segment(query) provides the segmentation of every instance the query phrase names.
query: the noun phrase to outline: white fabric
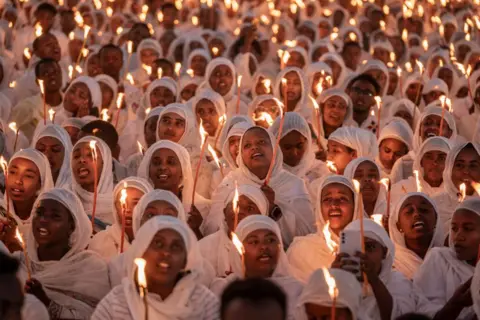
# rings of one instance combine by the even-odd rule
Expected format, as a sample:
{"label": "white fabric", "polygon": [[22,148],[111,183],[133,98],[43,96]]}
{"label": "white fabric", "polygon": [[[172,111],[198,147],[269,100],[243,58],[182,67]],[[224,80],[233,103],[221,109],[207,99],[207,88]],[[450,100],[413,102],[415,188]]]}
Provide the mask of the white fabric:
{"label": "white fabric", "polygon": [[[428,116],[432,115],[436,115],[440,117],[442,116],[442,107],[430,106],[425,108],[418,122],[417,121],[415,132],[414,131],[413,144],[414,150],[418,150],[423,142],[420,131],[423,122]],[[448,125],[448,126],[452,131],[452,135],[448,139],[452,142],[456,142],[457,138],[457,130],[455,120],[452,114],[445,109],[444,118],[444,125]]]}
{"label": "white fabric", "polygon": [[[471,291],[473,303],[473,308],[477,316],[477,318],[480,313],[480,281],[479,276],[480,268],[480,264],[477,263],[472,281],[471,287]],[[457,209],[464,209],[480,214],[479,209],[480,211],[480,199],[469,199],[460,204]]]}
{"label": "white fabric", "polygon": [[99,74],[101,75],[97,75],[94,79],[98,82],[101,82],[107,85],[112,91],[113,92],[112,99],[109,106],[100,106],[103,108],[107,108],[112,111],[116,108],[116,102],[118,90],[118,85],[116,81],[111,77],[105,74]]}
{"label": "white fabric", "polygon": [[363,129],[351,127],[340,127],[331,134],[328,140],[335,141],[357,151],[357,157],[362,157],[367,156],[375,158],[378,153],[378,149],[375,135],[369,131]]}
{"label": "white fabric", "polygon": [[[378,140],[378,146],[379,148],[383,140],[390,139],[394,139],[403,143],[407,148],[407,153],[412,150],[413,133],[410,127],[407,122],[402,119],[393,119],[381,129],[380,134]],[[383,165],[379,156],[377,156],[376,160],[383,172],[387,176],[391,173],[391,169],[388,169]]]}
{"label": "white fabric", "polygon": [[79,76],[72,81],[66,91],[67,92],[74,84],[78,83],[82,83],[86,85],[89,91],[93,107],[95,108],[95,107],[100,109],[102,106],[102,95],[100,87],[97,81],[93,78],[86,76]]}

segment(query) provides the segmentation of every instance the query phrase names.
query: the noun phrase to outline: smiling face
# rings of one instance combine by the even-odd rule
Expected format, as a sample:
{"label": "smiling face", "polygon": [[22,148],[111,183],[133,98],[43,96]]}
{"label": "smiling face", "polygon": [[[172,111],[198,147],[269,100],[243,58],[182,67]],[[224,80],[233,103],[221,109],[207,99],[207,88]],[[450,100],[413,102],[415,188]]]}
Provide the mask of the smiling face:
{"label": "smiling face", "polygon": [[244,261],[245,259],[245,266],[247,277],[256,277],[269,278],[273,273],[278,263],[280,248],[280,241],[274,232],[264,229],[260,229],[249,233],[243,242],[245,250]]}
{"label": "smiling face", "polygon": [[153,183],[155,189],[159,189],[171,191],[175,194],[178,194],[178,189],[183,179],[182,169],[180,161],[174,151],[170,149],[162,148],[154,152],[151,159],[149,167],[149,178]]}
{"label": "smiling face", "polygon": [[160,286],[161,287],[169,286],[173,287],[174,286],[179,274],[185,267],[187,263],[187,252],[185,243],[182,237],[177,231],[170,229],[165,229],[157,232],[149,246],[142,256],[146,261],[146,266],[145,271],[148,284],[152,283],[152,287]]}
{"label": "smiling face", "polygon": [[379,147],[379,158],[383,165],[386,169],[391,170],[397,160],[407,154],[409,150],[405,143],[396,139],[390,138],[383,139]]}
{"label": "smiling face", "polygon": [[290,132],[286,135],[280,140],[280,146],[282,151],[284,163],[291,167],[295,167],[301,162],[308,147],[308,142],[307,138],[297,131],[295,130]]}
{"label": "smiling face", "polygon": [[75,228],[73,217],[68,209],[61,203],[52,199],[45,199],[40,201],[35,209],[35,214],[32,220],[32,229],[35,240],[40,247],[64,246],[66,249],[69,245],[69,239]]}
{"label": "smiling face", "polygon": [[186,124],[185,119],[177,113],[170,112],[172,113],[167,113],[163,114],[158,125],[158,135],[160,140],[168,140],[178,143],[183,136],[185,132],[185,128]]}
{"label": "smiling face", "polygon": [[352,190],[343,184],[333,183],[324,187],[321,193],[320,203],[322,216],[325,221],[330,221],[330,227],[337,235],[352,221],[354,214],[354,196]]}
{"label": "smiling face", "polygon": [[29,201],[33,201],[36,197],[37,192],[41,189],[41,178],[39,170],[36,164],[33,162],[24,158],[16,158],[11,160],[8,167],[7,192],[10,199],[15,202]]}
{"label": "smiling face", "polygon": [[220,65],[215,67],[211,73],[210,77],[208,80],[210,85],[213,90],[223,96],[229,93],[232,86],[234,82],[234,75],[232,71],[228,66],[224,65]]}
{"label": "smiling face", "polygon": [[133,241],[134,238],[132,226],[132,217],[133,211],[140,199],[145,193],[133,187],[126,187],[127,195],[125,208],[122,208],[122,205],[120,201],[121,195],[119,191],[114,203],[118,221],[122,226],[122,215],[125,215],[125,232],[127,235],[129,240]]}
{"label": "smiling face", "polygon": [[204,128],[210,136],[215,136],[219,123],[219,115],[217,111],[213,102],[206,99],[201,99],[196,105],[195,110],[197,122],[199,124],[201,119]]}
{"label": "smiling face", "polygon": [[445,152],[433,150],[433,151],[426,152],[423,156],[421,160],[421,165],[423,169],[424,173],[424,179],[430,186],[435,187],[439,187],[443,182],[443,172],[445,168],[446,153]]}
{"label": "smiling face", "polygon": [[167,216],[178,217],[178,212],[176,208],[170,203],[166,201],[162,200],[156,200],[151,202],[150,202],[145,209],[145,210],[141,218],[140,225],[142,225],[147,221],[152,218],[156,216]]}
{"label": "smiling face", "polygon": [[455,212],[452,217],[450,233],[450,238],[453,242],[455,251],[458,259],[465,261],[473,261],[473,265],[476,262],[480,240],[480,217],[474,212],[464,209],[460,209]]}
{"label": "smiling face", "polygon": [[261,179],[265,178],[268,171],[273,154],[273,150],[269,135],[266,131],[258,128],[252,128],[254,129],[247,130],[243,137],[241,149],[241,153],[242,159],[247,168],[258,177]]}
{"label": "smiling face", "polygon": [[380,175],[378,169],[375,164],[369,161],[364,161],[356,168],[354,175],[354,179],[360,182],[360,186],[362,194],[362,198],[365,203],[376,203],[379,191],[381,187],[379,183]]}
{"label": "smiling face", "polygon": [[[437,136],[440,130],[441,116],[435,115],[429,115],[423,120],[421,125],[420,132],[422,141],[430,137]],[[444,121],[444,123],[441,136],[446,137],[447,139],[451,137],[452,131],[447,122],[448,121]]]}
{"label": "smiling face", "polygon": [[433,238],[436,226],[437,214],[432,204],[423,197],[421,196],[411,196],[404,201],[400,209],[397,224],[397,228],[402,232],[406,242],[413,241],[426,245],[430,244]]}
{"label": "smiling face", "polygon": [[466,195],[473,195],[475,191],[471,184],[474,182],[480,183],[480,156],[477,152],[472,145],[468,145],[460,151],[455,159],[454,164],[452,169],[451,178],[454,185],[459,189],[459,186],[464,182],[466,186]]}
{"label": "smiling face", "polygon": [[65,149],[62,143],[56,138],[47,136],[39,139],[36,144],[35,147],[38,151],[42,152],[47,158],[49,162],[53,177],[54,181],[56,181],[63,163],[65,154]]}
{"label": "smiling face", "polygon": [[[95,184],[94,175],[94,167],[95,163],[93,159],[92,151],[88,143],[84,142],[76,146],[72,153],[72,171],[75,179],[78,184],[84,189],[90,192],[94,192],[94,182]],[[100,179],[102,171],[103,165],[103,157],[97,145],[96,149],[97,159],[96,163],[97,171],[97,184]]]}
{"label": "smiling face", "polygon": [[322,110],[324,124],[325,124],[333,128],[337,128],[342,126],[346,116],[347,112],[347,105],[346,101],[342,98],[338,96],[332,96],[325,101],[321,106]]}

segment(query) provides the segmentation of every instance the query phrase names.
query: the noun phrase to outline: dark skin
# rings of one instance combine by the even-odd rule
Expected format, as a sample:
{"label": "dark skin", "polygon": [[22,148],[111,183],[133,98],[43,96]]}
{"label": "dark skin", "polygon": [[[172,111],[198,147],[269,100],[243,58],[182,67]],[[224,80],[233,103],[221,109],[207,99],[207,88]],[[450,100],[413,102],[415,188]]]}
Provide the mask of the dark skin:
{"label": "dark skin", "polygon": [[473,147],[472,145],[466,145],[468,146],[461,150],[455,159],[451,175],[452,183],[459,189],[460,184],[465,183],[466,187],[466,194],[470,196],[474,194],[475,190],[472,185],[472,182],[480,183],[480,156]]}
{"label": "dark skin", "polygon": [[[69,239],[75,228],[73,217],[68,209],[62,204],[52,199],[45,199],[40,202],[35,211],[35,214],[32,220],[32,229],[34,238],[38,245],[37,254],[40,261],[59,261],[70,250],[69,243]],[[25,292],[35,295],[47,308],[51,301],[45,292],[40,282],[34,278],[26,281],[25,288]]]}
{"label": "dark skin", "polygon": [[243,319],[256,320],[268,319],[271,320],[282,320],[286,318],[286,316],[283,312],[280,304],[272,299],[264,299],[261,301],[256,301],[255,303],[249,300],[237,298],[236,300],[230,302],[226,308],[222,319],[227,320],[245,320]]}
{"label": "dark skin", "polygon": [[[441,116],[431,114],[433,115],[428,116],[422,121],[420,129],[420,133],[422,140],[422,142],[428,138],[434,136],[439,135],[441,120]],[[448,138],[450,138],[453,132],[446,121],[444,121],[441,136]]]}
{"label": "dark skin", "polygon": [[354,175],[354,179],[360,182],[360,188],[362,193],[362,197],[365,210],[370,217],[374,212],[374,210],[380,188],[379,179],[380,181],[380,175],[377,168],[375,164],[369,161],[363,161],[357,168]]}
{"label": "dark skin", "polygon": [[342,230],[352,221],[354,213],[354,202],[353,193],[347,186],[336,183],[332,183],[323,188],[320,201],[321,211],[324,221],[328,221],[330,223],[330,227],[335,234],[339,235]]}
{"label": "dark skin", "polygon": [[220,95],[225,96],[229,91],[234,82],[234,76],[231,70],[228,66],[224,65],[220,65],[212,70],[209,80],[208,78],[209,83],[213,90],[220,94]]}
{"label": "dark skin", "polygon": [[297,166],[301,161],[307,149],[307,138],[305,137],[297,131],[291,131],[280,140],[280,147],[282,151],[284,163],[292,167]]}
{"label": "dark skin", "polygon": [[123,66],[123,55],[121,50],[117,48],[106,48],[101,50],[99,55],[100,57],[100,64],[102,67],[102,72],[110,76],[118,82],[120,77],[120,72]]}
{"label": "dark skin", "polygon": [[151,116],[146,122],[144,128],[144,135],[147,145],[147,147],[149,147],[156,142],[156,133],[158,118],[160,116]]}
{"label": "dark skin", "polygon": [[[316,304],[310,303],[306,303],[304,306],[306,315],[307,313],[308,320],[324,320],[331,319],[332,313],[332,306],[324,306]],[[353,318],[351,313],[349,309],[344,307],[335,307],[335,320],[352,320]]]}
{"label": "dark skin", "polygon": [[63,145],[57,138],[47,136],[38,140],[35,146],[36,149],[44,154],[47,158],[50,164],[52,175],[54,182],[56,182],[62,166],[65,154],[65,149]]}
{"label": "dark skin", "polygon": [[64,106],[65,110],[71,112],[78,117],[82,117],[90,114],[90,109],[94,108],[92,101],[91,95],[89,90],[86,84],[78,82],[69,87],[69,88],[65,94],[65,101]]}
{"label": "dark skin", "polygon": [[245,274],[246,278],[270,278],[275,270],[278,262],[280,250],[284,250],[280,246],[280,241],[274,232],[264,229],[260,229],[251,232],[244,240],[243,243],[245,250],[244,258],[245,270]]}
{"label": "dark skin", "polygon": [[[251,215],[261,215],[261,213],[254,201],[244,195],[239,195],[238,208],[238,219],[237,223],[239,223],[245,218]],[[235,226],[234,227],[235,221],[235,213],[233,207],[233,202],[230,202],[223,210],[228,229],[229,237],[234,230]]]}
{"label": "dark skin", "polygon": [[347,95],[348,94],[352,100],[353,104],[353,117],[357,124],[361,125],[368,117],[371,109],[376,103],[374,97],[376,93],[375,88],[371,83],[366,81],[361,80],[353,83],[347,91]]}
{"label": "dark skin", "polygon": [[97,184],[100,179],[102,171],[103,165],[103,157],[98,147],[96,147],[97,161],[94,163],[93,158],[92,151],[88,143],[83,143],[76,146],[72,153],[72,169],[74,177],[78,184],[80,184],[82,188],[90,192],[94,192],[94,186],[95,182],[94,177],[94,167],[95,163],[97,168]]}
{"label": "dark skin", "polygon": [[63,100],[61,91],[62,81],[62,74],[61,69],[58,63],[51,62],[47,63],[44,63],[39,66],[39,72],[37,80],[44,80],[45,95],[45,99],[46,103],[50,106],[57,106],[61,104]]}
{"label": "dark skin", "polygon": [[357,154],[356,150],[349,149],[349,148],[342,144],[332,140],[328,140],[327,145],[327,161],[331,161],[335,164],[338,174],[343,174],[346,167],[353,159],[357,158]]}
{"label": "dark skin", "polygon": [[34,51],[35,55],[42,59],[49,58],[53,59],[58,62],[61,58],[61,49],[58,41],[55,36],[49,33],[43,33],[38,39],[38,44]]}
{"label": "dark skin", "polygon": [[426,152],[423,156],[421,160],[421,165],[424,171],[424,179],[430,186],[435,187],[439,187],[443,182],[443,172],[445,168],[446,153],[441,151],[431,150],[433,151]]}
{"label": "dark skin", "polygon": [[387,169],[391,170],[393,167],[396,161],[408,153],[408,146],[401,141],[392,138],[388,138],[381,141],[379,148],[379,158],[382,163],[385,167]]}
{"label": "dark skin", "polygon": [[325,101],[321,106],[324,132],[324,135],[327,140],[331,133],[332,133],[337,129],[342,126],[346,116],[347,112],[347,105],[346,101],[342,98],[338,96],[332,96]]}
{"label": "dark skin", "polygon": [[120,201],[121,193],[119,192],[116,198],[115,203],[115,209],[118,216],[118,220],[122,225],[122,215],[125,214],[125,233],[130,243],[134,240],[134,237],[132,225],[132,219],[133,211],[140,199],[144,194],[143,192],[135,188],[127,187],[126,189],[127,193],[127,197],[125,201],[125,208],[122,208],[122,205]]}
{"label": "dark skin", "polygon": [[286,81],[285,84],[282,80],[281,91],[281,97],[285,100],[284,94],[286,93],[287,111],[294,111],[297,105],[302,97],[302,82],[298,74],[293,71],[289,71],[291,72],[286,73],[284,77]]}

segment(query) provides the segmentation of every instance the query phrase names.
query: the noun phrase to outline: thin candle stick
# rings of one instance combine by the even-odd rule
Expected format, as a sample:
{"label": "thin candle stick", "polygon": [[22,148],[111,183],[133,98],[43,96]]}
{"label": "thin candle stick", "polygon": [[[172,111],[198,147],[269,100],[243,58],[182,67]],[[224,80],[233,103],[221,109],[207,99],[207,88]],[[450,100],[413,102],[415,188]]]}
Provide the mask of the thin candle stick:
{"label": "thin candle stick", "polygon": [[126,202],[127,198],[127,187],[125,182],[124,187],[121,191],[121,195],[120,199],[122,215],[122,224],[120,248],[120,253],[124,253],[125,230],[126,216],[127,206]]}
{"label": "thin candle stick", "polygon": [[241,92],[241,85],[242,77],[240,74],[237,79],[237,97],[236,110],[236,114],[239,114],[240,112],[240,104],[241,98],[240,100]]}
{"label": "thin candle stick", "polygon": [[97,186],[98,182],[97,161],[96,145],[96,141],[92,140],[93,141],[90,141],[89,145],[91,149],[93,162],[94,170],[94,194],[93,201],[92,214],[91,219],[92,229],[94,228],[97,199]]}
{"label": "thin candle stick", "polygon": [[200,126],[199,131],[200,129],[201,143],[202,143],[201,148],[200,157],[197,164],[194,181],[192,195],[191,194],[192,199],[191,204],[193,208],[195,201],[195,196],[196,188],[200,170],[202,160],[204,156],[205,151],[207,144],[208,133],[204,130],[203,126],[203,122],[201,119],[200,124]]}
{"label": "thin candle stick", "polygon": [[31,280],[31,269],[30,262],[25,244],[23,239],[17,227],[16,232],[16,237],[17,239],[20,243],[21,244],[25,260],[25,263],[27,271],[28,279]]}

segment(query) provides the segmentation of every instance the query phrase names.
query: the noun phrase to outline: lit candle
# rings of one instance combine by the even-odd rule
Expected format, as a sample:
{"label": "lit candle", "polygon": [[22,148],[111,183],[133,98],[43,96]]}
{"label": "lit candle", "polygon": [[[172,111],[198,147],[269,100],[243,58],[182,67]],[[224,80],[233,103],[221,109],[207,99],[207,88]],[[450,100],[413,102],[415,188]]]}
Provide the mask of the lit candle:
{"label": "lit candle", "polygon": [[472,181],[471,184],[473,188],[474,188],[478,195],[480,195],[480,183],[479,183]]}
{"label": "lit candle", "polygon": [[238,204],[239,200],[239,195],[237,183],[235,180],[235,191],[234,196],[232,201],[232,205],[234,213],[234,228],[233,228],[235,231],[238,224],[239,206]]}
{"label": "lit candle", "polygon": [[442,103],[442,111],[440,124],[438,136],[442,136],[443,129],[444,125],[444,120],[446,107],[448,107],[450,113],[451,107],[451,101],[450,99],[445,97],[446,96],[442,96],[441,95],[440,100]]}
{"label": "lit candle", "polygon": [[47,118],[47,114],[46,101],[45,95],[44,80],[38,80],[39,85],[43,100],[43,111],[44,125],[46,125]]}
{"label": "lit candle", "polygon": [[244,247],[242,243],[238,237],[233,231],[231,234],[232,241],[234,245],[239,253],[241,257],[241,264],[242,272],[242,276],[246,277],[245,270],[245,266],[244,255],[245,251]]}
{"label": "lit candle", "polygon": [[[133,52],[133,43],[132,41],[128,41],[127,44],[127,53],[128,53],[127,57],[127,61],[125,67],[124,80],[125,80],[128,73],[129,68],[130,64],[131,57]],[[118,28],[117,30],[117,35],[118,33]]]}
{"label": "lit candle", "polygon": [[239,114],[240,110],[240,104],[241,98],[240,100],[241,92],[241,85],[242,77],[240,74],[237,78],[237,99],[236,110],[236,114]]}
{"label": "lit candle", "polygon": [[403,91],[402,86],[403,88],[402,73],[402,69],[399,67],[397,67],[396,71],[397,73],[399,85],[400,93],[401,97],[403,97]]}
{"label": "lit candle", "polygon": [[375,96],[375,100],[377,105],[378,112],[377,115],[377,128],[376,135],[377,139],[379,138],[380,130],[380,121],[381,115],[382,101],[381,97],[377,96]]}
{"label": "lit candle", "polygon": [[178,76],[180,76],[180,72],[182,67],[182,64],[178,62],[176,63],[175,64],[175,74]]}
{"label": "lit candle", "polygon": [[137,145],[138,147],[139,153],[143,155],[144,153],[144,149],[142,145],[139,141],[137,141]]}
{"label": "lit candle", "polygon": [[16,126],[16,122],[12,122],[9,124],[9,128],[13,131],[15,132],[15,137],[13,151],[14,153],[16,150],[16,148],[18,140],[19,130]]}
{"label": "lit candle", "polygon": [[8,164],[2,155],[1,157],[0,155],[0,164],[4,173],[5,183],[5,194],[6,206],[7,206],[6,210],[7,218],[11,217],[10,216],[9,207],[10,206],[9,202],[9,198],[7,190],[8,180]]}
{"label": "lit candle", "polygon": [[331,312],[330,316],[331,320],[336,320],[336,301],[338,293],[338,290],[336,286],[336,282],[335,280],[330,274],[327,268],[323,267],[322,269],[326,283],[327,283],[329,289],[328,290],[330,296],[332,300]]}
{"label": "lit candle", "polygon": [[22,236],[19,231],[18,227],[17,226],[16,233],[16,238],[20,243],[21,244],[25,260],[25,264],[27,269],[28,279],[31,280],[31,270],[30,263],[26,247],[23,239]]}
{"label": "lit candle", "polygon": [[463,202],[465,200],[466,196],[466,185],[467,184],[463,183],[461,185],[460,183],[459,190],[460,191],[459,198],[459,202]]}
{"label": "lit candle", "polygon": [[93,162],[94,172],[94,191],[93,204],[91,220],[92,228],[94,227],[94,222],[96,210],[97,194],[97,179],[98,175],[97,168],[97,159],[96,142],[97,141],[93,140],[89,142],[89,146],[91,150]]}
{"label": "lit candle", "polygon": [[203,126],[203,122],[204,121],[200,120],[199,131],[200,131],[201,141],[201,150],[199,159],[197,165],[194,181],[192,195],[192,202],[191,200],[192,207],[194,206],[195,198],[196,187],[199,175],[201,163],[204,156],[205,150],[207,143],[208,134],[205,130]]}
{"label": "lit candle", "polygon": [[[79,66],[82,56],[82,52],[85,47],[91,27],[87,25],[85,25],[84,30],[84,37],[80,51],[80,52],[77,58],[76,65],[77,66]],[[82,19],[82,26],[83,24],[83,17]],[[80,17],[81,17],[80,13],[79,16]]]}
{"label": "lit candle", "polygon": [[419,173],[418,170],[414,170],[413,172],[415,177],[417,189],[417,192],[422,192],[422,189],[419,177]]}
{"label": "lit candle", "polygon": [[315,99],[312,99],[316,115],[315,120],[316,118],[317,134],[317,145],[319,150],[322,150],[323,148],[321,144],[321,140],[320,127],[321,121],[320,123],[321,114],[319,105]]}
{"label": "lit candle", "polygon": [[118,93],[117,99],[116,101],[117,111],[117,115],[115,125],[116,130],[118,127],[119,120],[120,116],[120,113],[122,105],[124,94],[125,93]]}
{"label": "lit candle", "polygon": [[56,112],[51,108],[50,108],[48,112],[49,113],[49,117],[51,122],[54,123],[55,117]]}
{"label": "lit candle", "polygon": [[265,112],[260,112],[258,118],[254,113],[253,115],[253,119],[255,122],[260,121],[266,122],[268,125],[269,128],[272,125],[274,121],[272,117],[269,113]]}
{"label": "lit candle", "polygon": [[[361,186],[359,181],[355,179],[352,179],[357,195],[359,204],[358,206],[360,211],[359,214],[360,226],[360,230],[361,250],[364,255],[365,253],[365,246],[364,225],[364,215],[363,198],[361,190]],[[367,292],[366,291],[368,284],[368,280],[365,273],[363,273],[364,292]]]}
{"label": "lit candle", "polygon": [[145,320],[148,320],[148,302],[147,293],[148,293],[146,276],[145,272],[146,262],[144,259],[140,258],[136,258],[134,261],[137,267],[137,283],[139,288],[140,296],[142,299],[144,303],[145,313]]}
{"label": "lit candle", "polygon": [[108,122],[109,118],[110,118],[108,114],[108,109],[104,108],[106,109],[102,109],[101,113],[102,117],[102,120]]}
{"label": "lit candle", "polygon": [[227,119],[226,115],[224,114],[223,116],[219,117],[219,127],[216,132],[216,136],[214,142],[214,148],[217,148],[218,140],[222,132],[222,131]]}
{"label": "lit candle", "polygon": [[385,217],[381,214],[373,214],[372,216],[371,214],[371,219],[379,225],[383,227],[384,227],[383,222],[383,218]]}
{"label": "lit candle", "polygon": [[327,221],[322,231],[326,242],[327,246],[333,255],[335,255],[337,251],[338,246],[336,242],[332,239],[332,237],[331,233],[329,229],[330,225],[330,221]]}
{"label": "lit candle", "polygon": [[338,174],[338,171],[336,166],[334,162],[329,160],[327,160],[326,163],[326,165],[331,172],[337,174]]}
{"label": "lit candle", "polygon": [[270,94],[271,90],[270,88],[271,84],[271,80],[269,79],[264,79],[262,82],[262,83],[265,88],[266,94]]}
{"label": "lit candle", "polygon": [[125,181],[124,184],[122,191],[121,189],[121,195],[120,200],[122,215],[121,219],[122,223],[121,239],[120,246],[120,253],[123,253],[124,251],[125,228],[126,219],[127,203],[126,205],[127,195],[127,184]]}
{"label": "lit candle", "polygon": [[224,176],[223,167],[214,149],[214,148],[209,145],[207,147],[214,160],[214,161],[219,169],[221,174],[223,180]]}
{"label": "lit candle", "polygon": [[386,212],[387,222],[390,215],[391,189],[391,182],[388,178],[384,178],[380,180],[380,182],[385,188],[387,192],[387,210]]}

